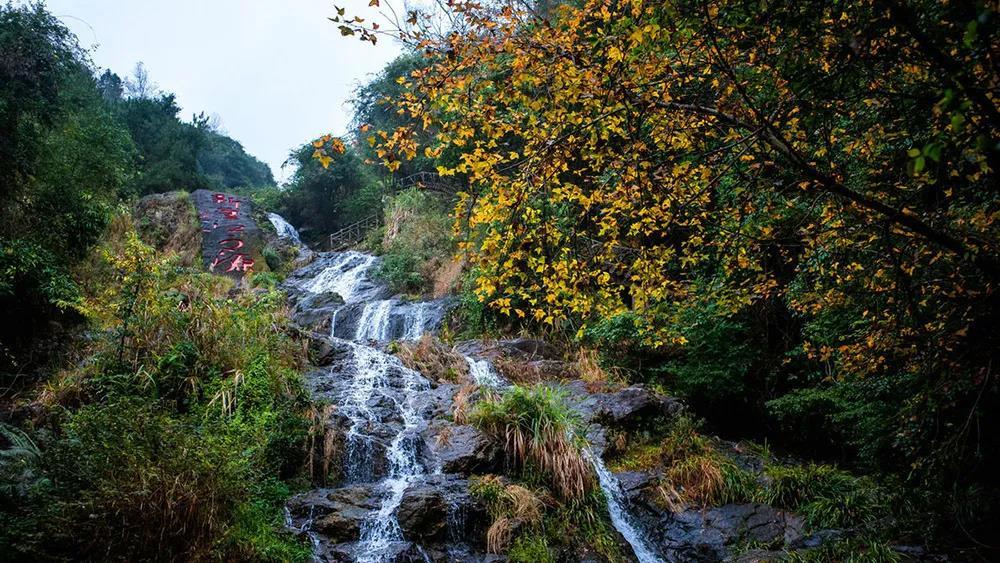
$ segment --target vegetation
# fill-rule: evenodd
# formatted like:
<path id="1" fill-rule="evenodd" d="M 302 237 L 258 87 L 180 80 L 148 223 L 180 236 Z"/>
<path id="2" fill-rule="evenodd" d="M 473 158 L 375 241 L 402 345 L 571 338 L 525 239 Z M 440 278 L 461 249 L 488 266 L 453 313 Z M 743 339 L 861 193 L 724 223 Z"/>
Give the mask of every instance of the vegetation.
<path id="1" fill-rule="evenodd" d="M 515 467 L 521 470 L 538 471 L 549 479 L 550 487 L 564 500 L 579 499 L 592 487 L 592 470 L 580 454 L 584 442 L 577 413 L 566 404 L 564 396 L 553 388 L 541 386 L 532 388 L 513 386 L 505 391 L 501 397 L 489 397 L 476 403 L 470 417 L 473 423 L 494 435 L 505 443 L 505 448 Z"/>
<path id="2" fill-rule="evenodd" d="M 412 188 L 392 196 L 385 206 L 385 222 L 378 245 L 383 256 L 382 267 L 375 273 L 397 292 L 421 294 L 433 291 L 440 272 L 450 263 L 449 259 L 454 250 L 448 214 L 441 201 L 432 194 Z M 443 293 L 447 294 L 450 287 L 445 287 Z"/>
<path id="3" fill-rule="evenodd" d="M 0 308 L 5 312 L 0 332 L 0 371 L 4 387 L 44 366 L 22 351 L 53 330 L 48 321 L 73 316 L 66 307 L 80 298 L 80 289 L 70 274 L 71 267 L 101 235 L 120 192 L 128 185 L 135 147 L 127 132 L 112 119 L 96 90 L 91 71 L 71 34 L 41 8 L 16 8 L 1 6 L 0 11 Z"/>
<path id="4" fill-rule="evenodd" d="M 717 426 L 731 433 L 769 438 L 799 451 L 871 473 L 895 475 L 942 540 L 980 544 L 996 523 L 999 436 L 994 432 L 1000 392 L 992 366 L 996 364 L 1000 240 L 995 186 L 1000 134 L 995 87 L 996 6 L 925 1 L 768 4 L 739 0 L 611 3 L 589 0 L 536 10 L 519 5 L 448 4 L 444 14 L 412 12 L 396 29 L 374 29 L 369 19 L 337 18 L 343 34 L 371 42 L 386 32 L 398 37 L 424 59 L 398 78 L 401 89 L 385 102 L 398 116 L 388 129 L 369 134 L 383 165 L 395 171 L 413 159 L 436 158 L 437 171 L 465 184 L 452 218 L 481 303 L 519 329 L 584 340 L 631 375 L 688 397 L 701 413 L 719 413 Z"/>
<path id="5" fill-rule="evenodd" d="M 0 304 L 5 316 L 0 332 L 0 550 L 5 560 L 307 560 L 310 550 L 283 529 L 283 506 L 301 465 L 308 426 L 306 401 L 298 375 L 303 353 L 290 335 L 283 296 L 270 276 L 260 275 L 238 290 L 230 280 L 200 273 L 200 226 L 184 190 L 249 182 L 274 183 L 266 166 L 245 154 L 239 144 L 216 132 L 202 116 L 183 124 L 172 95 L 157 93 L 142 68 L 127 82 L 108 72 L 98 78 L 73 36 L 41 6 L 0 4 Z M 132 206 L 134 195 L 176 190 L 145 200 L 144 205 Z"/>
<path id="6" fill-rule="evenodd" d="M 229 279 L 175 268 L 172 257 L 160 258 L 138 238 L 127 217 L 120 217 L 79 276 L 89 292 L 81 307 L 96 331 L 88 363 L 66 370 L 44 388 L 38 400 L 48 417 L 34 423 L 34 441 L 41 451 L 20 456 L 13 467 L 4 462 L 5 473 L 17 469 L 0 505 L 5 520 L 4 551 L 26 557 L 200 558 L 212 555 L 224 558 L 286 560 L 307 556 L 309 552 L 280 530 L 288 487 L 280 480 L 292 477 L 301 464 L 307 425 L 304 395 L 297 375 L 301 350 L 286 334 L 282 293 L 272 289 L 261 292 L 245 290 L 233 298 Z"/>
<path id="7" fill-rule="evenodd" d="M 579 557 L 585 549 L 592 549 L 611 562 L 625 561 L 608 519 L 603 497 L 599 490 L 589 491 L 584 497 L 567 502 L 556 502 L 546 488 L 533 481 L 532 475 L 520 483 L 507 481 L 495 475 L 473 477 L 470 483 L 470 493 L 486 505 L 492 522 L 487 534 L 488 551 L 492 553 L 506 553 L 510 560 L 526 563 L 540 561 L 557 561 L 566 555 Z"/>

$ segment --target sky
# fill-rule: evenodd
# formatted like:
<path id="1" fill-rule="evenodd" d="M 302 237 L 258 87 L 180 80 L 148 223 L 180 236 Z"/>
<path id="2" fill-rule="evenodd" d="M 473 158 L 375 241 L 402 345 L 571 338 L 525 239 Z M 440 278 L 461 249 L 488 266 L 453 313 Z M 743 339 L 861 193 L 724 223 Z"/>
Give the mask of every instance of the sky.
<path id="1" fill-rule="evenodd" d="M 291 149 L 326 133 L 346 134 L 352 114 L 348 103 L 354 90 L 399 53 L 399 47 L 385 37 L 376 46 L 341 36 L 335 24 L 327 19 L 335 13 L 332 0 L 48 0 L 45 6 L 77 35 L 81 46 L 89 50 L 94 64 L 125 77 L 131 74 L 136 62 L 143 62 L 151 79 L 162 90 L 175 93 L 185 121 L 195 113 L 217 114 L 226 133 L 243 144 L 248 152 L 270 165 L 278 181 L 287 178 L 292 170 L 280 170 Z M 337 4 L 358 15 L 376 16 L 366 0 L 339 0 Z"/>

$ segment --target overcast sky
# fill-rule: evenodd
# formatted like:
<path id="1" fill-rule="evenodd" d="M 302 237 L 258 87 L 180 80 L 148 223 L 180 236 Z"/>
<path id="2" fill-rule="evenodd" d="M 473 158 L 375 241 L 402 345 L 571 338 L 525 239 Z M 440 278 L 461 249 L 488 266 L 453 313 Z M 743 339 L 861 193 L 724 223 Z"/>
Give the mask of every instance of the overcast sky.
<path id="1" fill-rule="evenodd" d="M 130 75 L 136 62 L 143 61 L 151 79 L 163 90 L 176 93 L 185 121 L 199 111 L 218 115 L 225 130 L 255 156 L 268 163 L 279 180 L 287 176 L 279 169 L 292 148 L 328 132 L 344 134 L 351 118 L 348 102 L 355 87 L 380 69 L 400 51 L 398 47 L 385 38 L 376 46 L 341 36 L 335 24 L 326 18 L 334 14 L 334 2 L 329 0 L 47 0 L 46 7 L 76 33 L 83 48 L 90 48 L 94 64 L 124 76 Z M 371 13 L 366 0 L 339 0 L 338 4 L 360 14 Z"/>

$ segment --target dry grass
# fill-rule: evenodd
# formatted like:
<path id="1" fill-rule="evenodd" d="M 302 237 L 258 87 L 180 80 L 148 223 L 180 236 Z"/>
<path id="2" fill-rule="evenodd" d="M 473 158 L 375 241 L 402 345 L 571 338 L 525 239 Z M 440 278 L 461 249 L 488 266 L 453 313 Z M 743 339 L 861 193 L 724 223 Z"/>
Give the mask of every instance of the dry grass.
<path id="1" fill-rule="evenodd" d="M 309 416 L 312 421 L 309 434 L 308 455 L 306 463 L 311 481 L 324 486 L 328 483 L 330 466 L 338 451 L 339 436 L 336 432 L 332 432 L 326 427 L 326 423 L 336 409 L 335 405 L 325 405 L 318 409 L 315 405 L 310 409 Z"/>
<path id="2" fill-rule="evenodd" d="M 440 449 L 446 447 L 450 444 L 450 439 L 453 427 L 451 426 L 444 426 L 436 436 L 435 441 L 435 448 Z"/>
<path id="3" fill-rule="evenodd" d="M 705 506 L 714 504 L 721 498 L 725 485 L 725 481 L 719 459 L 714 455 L 696 455 L 675 462 L 667 471 L 666 478 L 670 484 L 679 494 L 679 498 L 687 503 Z"/>
<path id="4" fill-rule="evenodd" d="M 438 340 L 429 334 L 425 334 L 416 342 L 400 342 L 395 349 L 395 354 L 406 367 L 418 371 L 426 377 L 439 381 L 454 383 L 464 382 L 468 381 L 468 364 L 464 357 L 444 345 Z"/>
<path id="5" fill-rule="evenodd" d="M 581 454 L 582 441 L 577 414 L 565 403 L 563 396 L 553 389 L 546 387 L 527 389 L 515 386 L 507 390 L 502 397 L 489 397 L 478 402 L 474 411 L 470 417 L 477 425 L 504 442 L 506 453 L 515 466 L 522 468 L 531 465 L 547 476 L 553 489 L 560 498 L 569 500 L 581 498 L 593 484 L 593 477 L 590 465 L 586 462 Z"/>
<path id="6" fill-rule="evenodd" d="M 465 264 L 463 260 L 452 259 L 438 265 L 432 276 L 432 294 L 434 298 L 441 298 L 451 294 L 460 282 Z"/>
<path id="7" fill-rule="evenodd" d="M 516 484 L 505 484 L 498 476 L 487 475 L 475 479 L 472 486 L 474 494 L 484 501 L 493 520 L 487 532 L 487 548 L 490 553 L 504 553 L 510 547 L 515 531 L 522 526 L 536 526 L 541 523 L 545 513 L 546 506 L 550 499 L 524 486 Z"/>
<path id="8" fill-rule="evenodd" d="M 626 381 L 618 369 L 607 370 L 601 366 L 598 352 L 592 349 L 582 348 L 576 351 L 574 367 L 579 377 L 586 385 L 587 390 L 593 393 L 602 392 L 620 389 L 626 385 Z"/>
<path id="9" fill-rule="evenodd" d="M 471 397 L 478 389 L 477 385 L 470 383 L 462 385 L 453 398 L 453 408 L 452 413 L 454 422 L 461 425 L 469 423 L 469 416 L 472 406 Z"/>
<path id="10" fill-rule="evenodd" d="M 504 496 L 510 504 L 510 510 L 513 517 L 526 522 L 535 523 L 540 522 L 544 511 L 545 504 L 540 496 L 533 491 L 520 485 L 512 484 L 505 487 Z"/>
<path id="11" fill-rule="evenodd" d="M 500 517 L 493 522 L 487 532 L 487 552 L 497 554 L 504 553 L 509 546 L 511 541 L 515 524 L 513 519 L 506 517 Z"/>
<path id="12" fill-rule="evenodd" d="M 536 366 L 527 361 L 507 356 L 500 356 L 494 360 L 494 366 L 500 375 L 510 382 L 519 385 L 534 385 L 540 383 L 543 379 L 541 371 Z"/>

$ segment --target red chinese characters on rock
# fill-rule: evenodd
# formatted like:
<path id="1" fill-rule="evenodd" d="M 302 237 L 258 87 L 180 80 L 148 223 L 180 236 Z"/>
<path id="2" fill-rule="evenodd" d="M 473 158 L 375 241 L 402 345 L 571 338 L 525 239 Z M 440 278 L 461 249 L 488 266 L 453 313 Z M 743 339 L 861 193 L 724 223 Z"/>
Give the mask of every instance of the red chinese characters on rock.
<path id="1" fill-rule="evenodd" d="M 214 272 L 218 270 L 228 273 L 234 273 L 245 274 L 253 271 L 255 261 L 244 251 L 245 243 L 241 238 L 246 229 L 244 223 L 224 224 L 231 221 L 238 221 L 240 217 L 240 202 L 238 198 L 220 193 L 216 193 L 211 197 L 216 206 L 216 214 L 221 217 L 222 225 L 218 219 L 205 212 L 200 214 L 204 232 L 210 232 L 221 227 L 225 227 L 228 237 L 218 242 L 219 250 L 215 257 L 209 265 L 209 271 Z"/>

